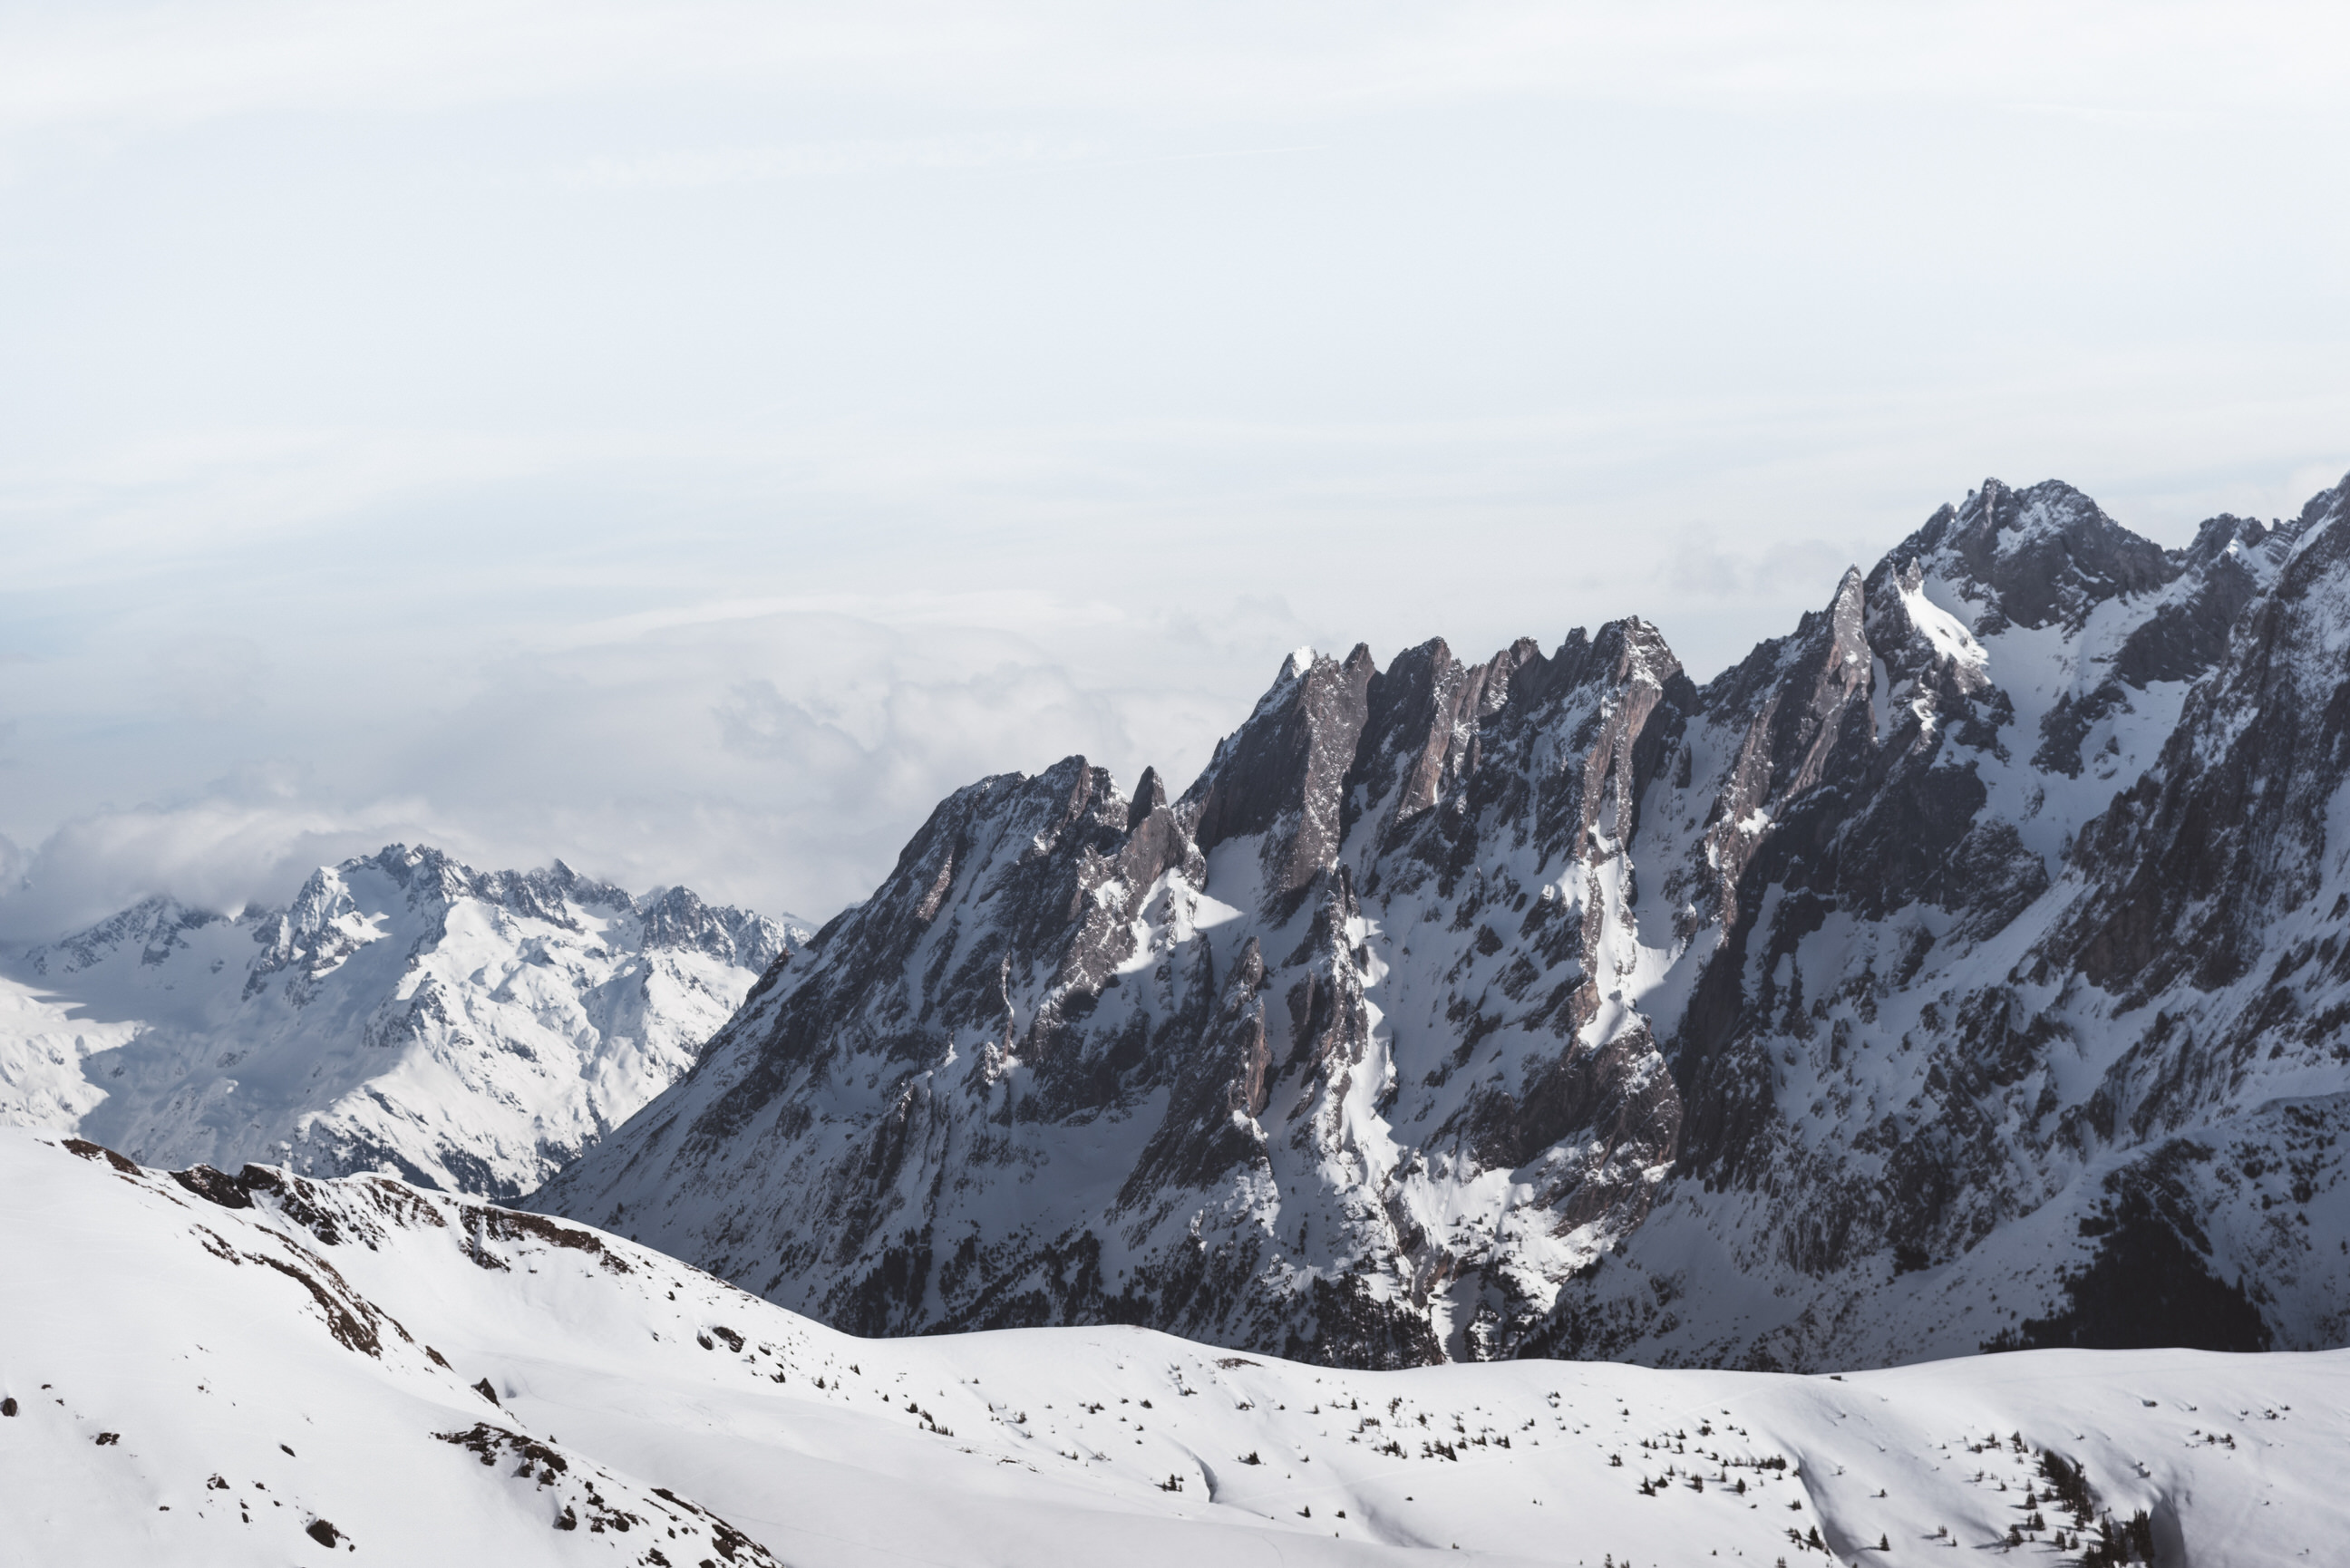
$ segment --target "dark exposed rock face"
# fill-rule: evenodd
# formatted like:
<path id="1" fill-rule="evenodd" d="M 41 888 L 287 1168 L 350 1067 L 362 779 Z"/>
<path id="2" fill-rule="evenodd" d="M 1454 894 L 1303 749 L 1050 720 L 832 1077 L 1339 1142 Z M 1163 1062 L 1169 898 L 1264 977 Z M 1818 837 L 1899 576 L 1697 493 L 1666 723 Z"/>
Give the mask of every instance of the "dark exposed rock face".
<path id="1" fill-rule="evenodd" d="M 2190 971 L 2205 991 L 2241 979 L 2269 944 L 2273 919 L 2308 902 L 2327 881 L 2327 816 L 2350 763 L 2350 666 L 2345 666 L 2344 613 L 2350 605 L 2350 530 L 2325 527 L 2309 540 L 2240 626 L 2216 669 L 2189 696 L 2181 723 L 2164 746 L 2158 764 L 2085 827 L 2074 860 L 2099 888 L 2069 926 L 2053 952 L 2075 960 L 2090 982 L 2134 996 L 2149 996 Z"/>
<path id="2" fill-rule="evenodd" d="M 1299 656 L 1180 798 L 1148 773 L 1129 797 L 1084 759 L 975 784 L 939 805 L 876 894 L 776 966 L 691 1075 L 535 1200 L 665 1247 L 781 1302 L 865 1334 L 1120 1320 L 1279 1353 L 1362 1366 L 1545 1352 L 1771 1366 L 1893 1359 L 2004 1343 L 2323 1344 L 2345 1332 L 2330 1150 L 2350 1099 L 2350 885 L 2331 805 L 2350 769 L 2350 486 L 2279 527 L 2220 517 L 2175 552 L 2134 536 L 2069 487 L 1985 485 L 1702 689 L 1638 619 L 1465 664 L 1440 640 L 1374 660 Z"/>
<path id="3" fill-rule="evenodd" d="M 1322 659 L 1288 664 L 1249 722 L 1221 746 L 1208 769 L 1182 799 L 1192 838 L 1204 854 L 1237 838 L 1259 843 L 1259 860 L 1271 906 L 1293 912 L 1335 855 L 1340 833 L 1341 781 L 1349 770 L 1368 714 L 1368 690 L 1378 678 L 1367 647 L 1357 646 L 1342 665 Z"/>

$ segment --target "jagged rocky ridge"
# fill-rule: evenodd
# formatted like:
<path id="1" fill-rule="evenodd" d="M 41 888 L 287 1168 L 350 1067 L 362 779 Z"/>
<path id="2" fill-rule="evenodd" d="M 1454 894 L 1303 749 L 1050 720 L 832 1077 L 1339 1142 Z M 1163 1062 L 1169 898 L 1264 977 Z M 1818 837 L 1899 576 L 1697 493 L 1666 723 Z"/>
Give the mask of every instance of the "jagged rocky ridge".
<path id="1" fill-rule="evenodd" d="M 155 1161 L 231 1165 L 261 1158 L 318 1176 L 384 1169 L 425 1186 L 504 1199 L 529 1191 L 676 1079 L 762 973 L 804 932 L 671 887 L 639 898 L 562 866 L 531 872 L 477 871 L 431 847 L 397 846 L 314 872 L 289 907 L 224 915 L 153 898 L 74 936 L 20 955 L 0 992 L 0 1121 L 81 1133 Z"/>
<path id="2" fill-rule="evenodd" d="M 535 1200 L 684 1256 L 775 1300 L 864 1334 L 1109 1320 L 1345 1366 L 1547 1354 L 1789 1368 L 1891 1362 L 2009 1344 L 2315 1347 L 2345 1337 L 2350 1210 L 2336 1148 L 2350 1090 L 2350 877 L 2341 784 L 2350 766 L 2350 480 L 2278 526 L 2223 515 L 2176 551 L 2137 538 L 2067 485 L 1986 485 L 1937 515 L 1796 628 L 1700 688 L 1639 619 L 1465 665 L 1438 640 L 1376 664 L 1301 652 L 1180 798 L 1147 772 L 1129 795 L 1084 759 L 974 784 L 941 804 L 874 894 L 764 978 L 694 1070 Z"/>

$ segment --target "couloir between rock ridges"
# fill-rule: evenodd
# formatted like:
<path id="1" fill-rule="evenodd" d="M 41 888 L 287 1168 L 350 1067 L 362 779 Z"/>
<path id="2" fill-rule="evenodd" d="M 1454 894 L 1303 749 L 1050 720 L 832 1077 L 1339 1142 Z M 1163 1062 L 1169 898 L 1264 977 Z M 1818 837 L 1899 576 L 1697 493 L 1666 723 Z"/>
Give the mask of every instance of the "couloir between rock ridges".
<path id="1" fill-rule="evenodd" d="M 1147 772 L 1129 795 L 1084 758 L 974 783 L 938 805 L 875 894 L 777 962 L 688 1075 L 533 1200 L 666 1249 L 781 1303 L 861 1334 L 1125 1321 L 1301 1358 L 1364 1366 L 1543 1353 L 1793 1368 L 1960 1354 L 1992 1343 L 2313 1345 L 2340 1337 L 2350 1215 L 2332 1147 L 2345 1111 L 2350 879 L 2326 851 L 2350 649 L 2349 483 L 2277 526 L 2222 516 L 2175 551 L 2135 536 L 2068 486 L 1985 483 L 1733 668 L 1699 687 L 1638 618 L 1464 664 L 1439 639 L 1394 657 L 1300 655 L 1180 797 Z M 2179 1305 L 2167 1316 L 2101 1283 L 2129 1256 L 2159 1257 Z"/>

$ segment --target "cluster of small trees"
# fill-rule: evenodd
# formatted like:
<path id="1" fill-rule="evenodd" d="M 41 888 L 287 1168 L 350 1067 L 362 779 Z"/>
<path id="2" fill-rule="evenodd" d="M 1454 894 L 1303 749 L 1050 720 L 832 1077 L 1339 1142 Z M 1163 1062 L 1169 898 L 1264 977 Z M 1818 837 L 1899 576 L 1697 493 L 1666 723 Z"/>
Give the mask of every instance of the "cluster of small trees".
<path id="1" fill-rule="evenodd" d="M 2072 1514 L 2076 1525 L 2086 1526 L 2095 1515 L 2094 1497 L 2082 1469 L 2052 1451 L 2043 1449 L 2040 1457 L 2040 1470 L 2048 1484 L 2048 1496 Z"/>
<path id="2" fill-rule="evenodd" d="M 2153 1563 L 2154 1547 L 2149 1514 L 2142 1509 L 2126 1521 L 2116 1522 L 2109 1513 L 2100 1520 L 2102 1540 L 2084 1552 L 2081 1559 L 2082 1568 L 2116 1568 L 2132 1563 Z"/>
<path id="3" fill-rule="evenodd" d="M 2083 1469 L 2052 1451 L 2042 1451 L 2039 1469 L 2047 1481 L 2047 1500 L 2061 1506 L 2073 1516 L 2074 1527 L 2069 1544 L 2061 1527 L 2054 1534 L 2054 1542 L 2061 1551 L 2068 1546 L 2082 1551 L 2081 1568 L 2118 1568 L 2126 1563 L 2153 1563 L 2155 1555 L 2150 1518 L 2145 1510 L 2137 1511 L 2128 1520 L 2116 1521 L 2109 1512 L 2100 1513 Z M 2099 1540 L 2084 1548 L 2081 1534 L 2095 1520 Z"/>

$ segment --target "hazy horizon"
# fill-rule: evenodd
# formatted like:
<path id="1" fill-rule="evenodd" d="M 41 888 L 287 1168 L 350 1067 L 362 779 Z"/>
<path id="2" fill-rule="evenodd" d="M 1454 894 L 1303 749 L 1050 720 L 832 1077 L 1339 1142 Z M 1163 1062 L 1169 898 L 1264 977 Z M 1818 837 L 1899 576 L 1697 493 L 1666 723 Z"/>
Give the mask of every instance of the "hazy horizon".
<path id="1" fill-rule="evenodd" d="M 1186 783 L 1297 644 L 1395 651 L 1440 635 L 1465 657 L 1638 613 L 1703 678 L 1794 619 L 1982 479 L 2067 481 L 2166 546 L 2216 513 L 2285 516 L 2350 468 L 2350 394 L 2342 388 L 2350 24 L 2319 5 L 1882 8 L 1846 5 L 1212 8 L 1168 16 L 1047 7 L 32 5 L 0 16 L 0 321 L 10 344 L 0 496 L 0 940 L 40 940 L 156 891 L 213 906 L 284 898 L 311 866 L 404 838 L 491 866 L 546 865 L 818 919 L 868 891 L 939 797 L 974 778 L 1085 753 L 1129 783 L 1146 763 Z"/>

